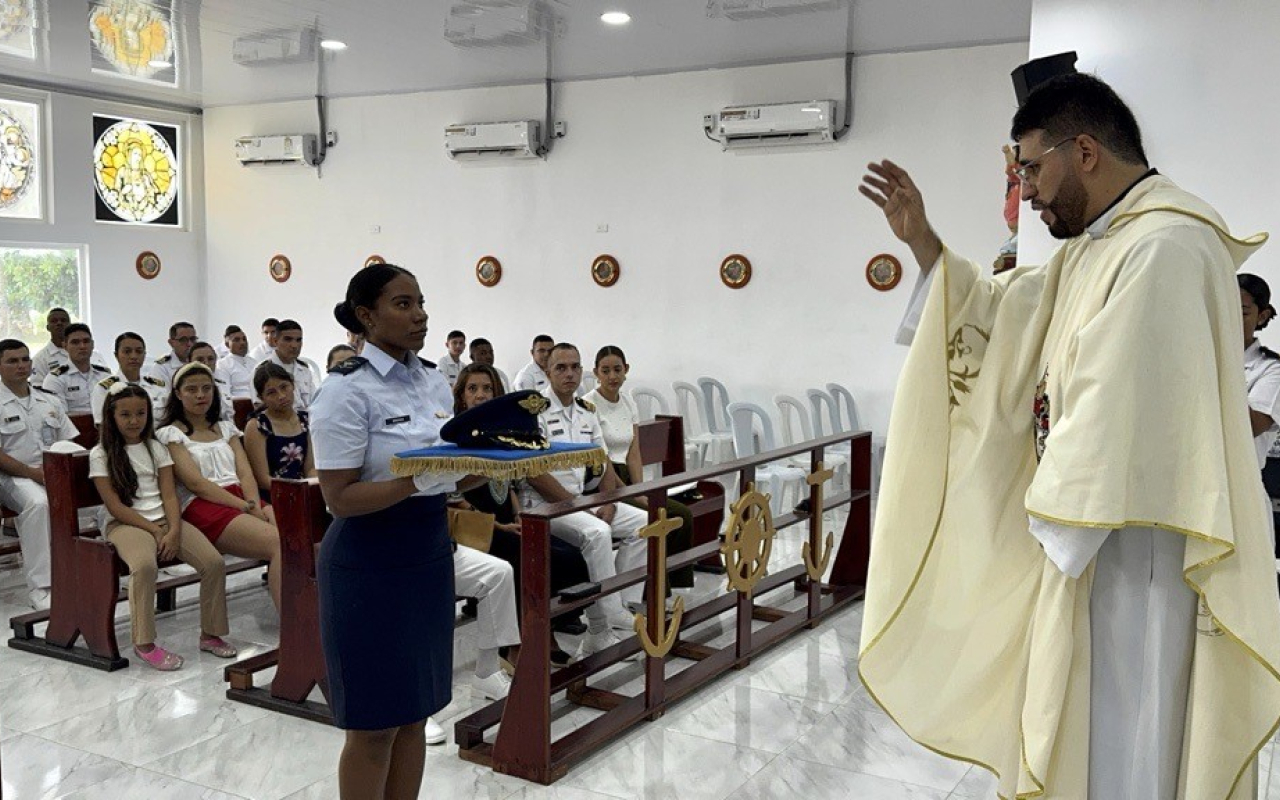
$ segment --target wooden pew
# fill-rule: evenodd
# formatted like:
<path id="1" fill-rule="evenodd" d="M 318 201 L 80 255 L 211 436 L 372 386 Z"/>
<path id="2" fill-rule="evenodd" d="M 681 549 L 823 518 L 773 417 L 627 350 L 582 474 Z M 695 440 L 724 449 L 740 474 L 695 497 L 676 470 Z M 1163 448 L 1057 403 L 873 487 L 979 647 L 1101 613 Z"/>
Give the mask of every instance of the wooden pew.
<path id="1" fill-rule="evenodd" d="M 91 414 L 81 414 L 77 415 L 69 415 L 70 420 L 80 433 L 72 440 L 88 450 L 97 445 L 99 440 L 98 431 Z"/>
<path id="2" fill-rule="evenodd" d="M 317 684 L 328 701 L 328 685 L 320 641 L 316 562 L 319 544 L 331 521 L 317 481 L 273 479 L 271 497 L 281 538 L 281 570 L 280 642 L 277 648 L 234 663 L 223 671 L 229 687 L 225 695 L 230 699 L 319 722 L 333 723 L 328 705 L 306 700 Z M 269 689 L 254 686 L 254 674 L 274 666 L 276 671 Z"/>
<path id="3" fill-rule="evenodd" d="M 660 464 L 660 477 L 668 477 L 685 473 L 686 467 L 682 417 L 670 415 L 657 415 L 654 420 L 636 426 L 636 436 L 642 464 L 646 466 Z M 725 489 L 718 481 L 698 481 L 695 490 L 672 497 L 688 506 L 693 516 L 694 529 L 692 539 L 693 547 L 719 540 L 725 512 Z M 709 554 L 695 563 L 695 569 L 711 572 L 723 572 L 723 564 L 718 554 Z M 632 476 L 633 482 L 640 482 L 644 476 Z"/>
<path id="4" fill-rule="evenodd" d="M 247 422 L 253 411 L 254 403 L 250 398 L 232 398 L 233 410 L 233 419 L 234 423 L 239 430 L 243 431 Z"/>
<path id="5" fill-rule="evenodd" d="M 121 591 L 119 577 L 129 573 L 126 565 L 97 530 L 81 531 L 78 524 L 78 509 L 100 505 L 101 500 L 88 474 L 88 453 L 44 453 L 44 469 L 49 500 L 52 571 L 51 609 L 13 617 L 10 622 L 13 634 L 9 647 L 109 671 L 125 668 L 130 662 L 120 654 L 115 631 L 115 605 L 126 597 Z M 198 575 L 189 575 L 157 582 L 158 607 L 173 608 L 177 588 L 198 583 Z M 262 561 L 240 560 L 226 564 L 228 574 L 264 566 Z M 36 635 L 36 626 L 48 622 L 43 636 Z M 162 560 L 161 567 L 180 562 Z M 85 647 L 75 644 L 83 636 Z"/>

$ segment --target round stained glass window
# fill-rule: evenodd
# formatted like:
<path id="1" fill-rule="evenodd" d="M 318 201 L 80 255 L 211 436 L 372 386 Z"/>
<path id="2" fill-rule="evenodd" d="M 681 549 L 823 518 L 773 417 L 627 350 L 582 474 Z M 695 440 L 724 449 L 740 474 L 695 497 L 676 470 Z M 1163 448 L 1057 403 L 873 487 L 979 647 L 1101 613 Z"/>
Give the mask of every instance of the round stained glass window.
<path id="1" fill-rule="evenodd" d="M 154 221 L 169 209 L 177 198 L 178 184 L 174 152 L 162 135 L 148 124 L 136 120 L 123 120 L 108 127 L 99 138 L 94 149 L 94 176 L 97 193 L 105 205 L 124 221 L 145 223 Z"/>
<path id="2" fill-rule="evenodd" d="M 34 164 L 34 153 L 30 137 L 25 127 L 4 109 L 0 109 L 0 209 L 8 208 L 14 205 L 24 197 L 33 180 Z"/>

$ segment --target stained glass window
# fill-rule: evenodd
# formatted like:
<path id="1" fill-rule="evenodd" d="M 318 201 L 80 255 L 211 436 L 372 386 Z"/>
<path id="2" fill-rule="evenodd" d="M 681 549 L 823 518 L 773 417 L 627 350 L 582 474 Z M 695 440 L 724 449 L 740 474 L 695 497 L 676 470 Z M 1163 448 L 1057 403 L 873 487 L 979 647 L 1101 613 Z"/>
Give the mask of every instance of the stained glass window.
<path id="1" fill-rule="evenodd" d="M 92 69 L 97 72 L 135 80 L 159 83 L 172 86 L 177 84 L 177 51 L 175 47 L 172 0 L 89 0 L 88 31 L 91 43 Z"/>
<path id="2" fill-rule="evenodd" d="M 95 190 L 95 218 L 100 221 L 176 226 L 180 224 L 178 199 L 180 183 L 179 139 L 177 127 L 138 120 L 95 115 L 93 119 L 95 138 L 93 157 Z"/>
<path id="3" fill-rule="evenodd" d="M 0 54 L 27 59 L 34 59 L 36 55 L 36 39 L 35 35 L 36 23 L 34 0 L 0 0 Z"/>
<path id="4" fill-rule="evenodd" d="M 40 126 L 41 106 L 33 103 L 0 98 L 0 218 L 39 219 L 43 217 L 42 179 L 40 175 L 42 143 Z"/>

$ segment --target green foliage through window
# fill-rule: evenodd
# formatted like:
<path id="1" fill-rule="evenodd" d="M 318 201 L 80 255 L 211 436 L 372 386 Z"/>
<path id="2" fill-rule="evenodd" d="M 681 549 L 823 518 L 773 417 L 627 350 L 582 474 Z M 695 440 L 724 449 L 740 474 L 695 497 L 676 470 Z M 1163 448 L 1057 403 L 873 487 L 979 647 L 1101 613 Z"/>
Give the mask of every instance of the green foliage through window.
<path id="1" fill-rule="evenodd" d="M 0 338 L 16 338 L 28 343 L 33 353 L 50 340 L 44 324 L 49 309 L 60 306 L 68 311 L 73 321 L 81 319 L 79 299 L 79 249 L 53 249 L 0 246 Z"/>

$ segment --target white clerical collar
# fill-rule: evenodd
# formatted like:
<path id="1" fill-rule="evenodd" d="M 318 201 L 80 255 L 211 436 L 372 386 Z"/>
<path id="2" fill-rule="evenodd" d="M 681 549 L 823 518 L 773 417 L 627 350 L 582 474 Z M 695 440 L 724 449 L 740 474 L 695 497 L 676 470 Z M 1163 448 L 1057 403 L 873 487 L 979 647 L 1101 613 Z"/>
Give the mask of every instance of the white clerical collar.
<path id="1" fill-rule="evenodd" d="M 1113 220 L 1120 210 L 1119 204 L 1113 206 L 1088 226 L 1087 231 L 1090 238 L 1094 240 L 1103 238 L 1107 232 Z"/>

